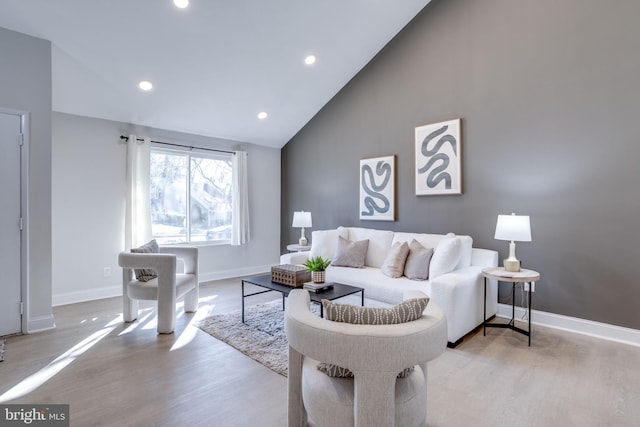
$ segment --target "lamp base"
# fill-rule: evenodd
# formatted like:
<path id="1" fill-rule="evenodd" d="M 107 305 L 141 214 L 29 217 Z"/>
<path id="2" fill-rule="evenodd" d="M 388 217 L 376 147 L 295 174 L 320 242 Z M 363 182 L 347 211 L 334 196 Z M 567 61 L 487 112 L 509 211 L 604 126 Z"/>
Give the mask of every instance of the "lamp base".
<path id="1" fill-rule="evenodd" d="M 519 260 L 504 259 L 503 262 L 504 267 L 506 271 L 511 272 L 518 272 L 520 271 L 521 261 Z"/>
<path id="2" fill-rule="evenodd" d="M 299 245 L 302 246 L 306 246 L 308 245 L 308 241 L 305 237 L 301 237 L 299 240 Z"/>

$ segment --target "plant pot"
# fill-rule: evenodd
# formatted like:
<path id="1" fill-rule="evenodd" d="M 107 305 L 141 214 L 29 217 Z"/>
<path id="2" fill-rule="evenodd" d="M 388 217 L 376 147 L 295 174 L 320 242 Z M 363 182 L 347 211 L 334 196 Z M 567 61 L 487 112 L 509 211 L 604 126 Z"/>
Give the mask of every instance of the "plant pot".
<path id="1" fill-rule="evenodd" d="M 311 278 L 313 283 L 324 283 L 325 281 L 325 271 L 312 271 L 311 274 Z"/>

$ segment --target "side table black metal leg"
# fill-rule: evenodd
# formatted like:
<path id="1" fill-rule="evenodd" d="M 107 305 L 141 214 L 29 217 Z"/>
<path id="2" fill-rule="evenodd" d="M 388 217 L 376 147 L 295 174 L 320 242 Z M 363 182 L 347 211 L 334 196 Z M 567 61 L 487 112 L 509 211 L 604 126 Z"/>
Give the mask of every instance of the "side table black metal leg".
<path id="1" fill-rule="evenodd" d="M 365 307 L 364 306 L 364 289 L 362 289 L 361 292 L 361 306 Z"/>
<path id="2" fill-rule="evenodd" d="M 285 308 L 285 295 L 286 294 L 282 293 L 282 309 L 284 312 Z"/>
<path id="3" fill-rule="evenodd" d="M 529 339 L 528 344 L 530 348 L 531 344 L 531 336 L 532 332 L 531 325 L 531 312 L 532 306 L 531 308 L 532 294 L 532 284 L 530 281 L 529 286 L 529 293 L 528 298 L 529 296 L 528 311 L 528 321 L 529 325 L 528 330 L 529 330 L 528 339 Z"/>
<path id="4" fill-rule="evenodd" d="M 483 336 L 486 336 L 486 303 L 487 283 L 487 277 L 484 277 L 484 300 L 483 319 Z"/>
<path id="5" fill-rule="evenodd" d="M 320 304 L 320 317 L 323 318 L 323 305 L 321 301 Z"/>
<path id="6" fill-rule="evenodd" d="M 241 314 L 242 319 L 242 323 L 246 322 L 245 321 L 245 317 L 244 314 L 245 302 L 244 285 L 245 283 L 243 279 L 241 282 L 242 301 L 242 316 Z"/>
<path id="7" fill-rule="evenodd" d="M 512 312 L 511 325 L 515 326 L 515 290 L 516 284 L 515 281 L 512 285 Z"/>

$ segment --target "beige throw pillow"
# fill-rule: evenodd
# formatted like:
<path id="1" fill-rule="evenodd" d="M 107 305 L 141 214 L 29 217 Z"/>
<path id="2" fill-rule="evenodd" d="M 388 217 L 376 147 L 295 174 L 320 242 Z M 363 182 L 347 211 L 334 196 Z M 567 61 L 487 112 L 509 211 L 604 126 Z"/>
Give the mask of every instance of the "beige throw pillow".
<path id="1" fill-rule="evenodd" d="M 426 248 L 415 239 L 413 239 L 409 245 L 409 251 L 404 268 L 404 275 L 411 280 L 425 280 L 429 278 L 429 272 L 430 262 L 433 255 L 433 248 Z"/>
<path id="2" fill-rule="evenodd" d="M 381 268 L 382 273 L 390 277 L 395 278 L 402 277 L 407 257 L 409 253 L 409 245 L 405 242 L 395 242 L 392 246 Z"/>
<path id="3" fill-rule="evenodd" d="M 369 243 L 369 240 L 351 241 L 340 236 L 338 239 L 338 244 L 335 255 L 332 262 L 332 266 L 339 266 L 361 268 L 365 267 L 365 259 Z"/>

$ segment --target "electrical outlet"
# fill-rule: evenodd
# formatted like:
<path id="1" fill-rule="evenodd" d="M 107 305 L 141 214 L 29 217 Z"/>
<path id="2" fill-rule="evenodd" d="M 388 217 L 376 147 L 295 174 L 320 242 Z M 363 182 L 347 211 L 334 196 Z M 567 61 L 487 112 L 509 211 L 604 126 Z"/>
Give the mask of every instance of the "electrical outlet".
<path id="1" fill-rule="evenodd" d="M 527 283 L 526 281 L 524 284 L 524 291 L 527 292 L 535 292 L 535 282 Z"/>
<path id="2" fill-rule="evenodd" d="M 525 282 L 524 285 L 524 290 L 525 292 L 529 292 L 530 288 L 530 284 L 527 282 Z"/>
<path id="3" fill-rule="evenodd" d="M 111 277 L 111 271 L 110 267 L 104 267 L 103 274 L 105 278 L 110 277 Z"/>

